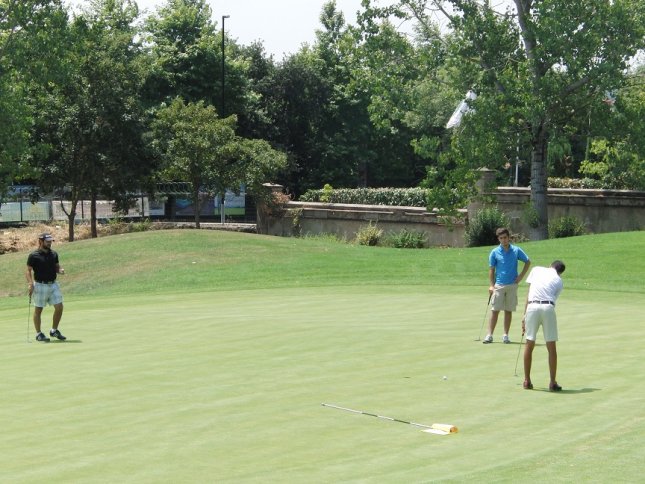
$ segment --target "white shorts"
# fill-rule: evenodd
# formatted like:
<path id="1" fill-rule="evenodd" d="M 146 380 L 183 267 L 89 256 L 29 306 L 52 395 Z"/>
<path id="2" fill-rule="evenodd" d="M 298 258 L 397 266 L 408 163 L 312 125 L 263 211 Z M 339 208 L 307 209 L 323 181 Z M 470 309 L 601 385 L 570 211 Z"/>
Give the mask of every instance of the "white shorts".
<path id="1" fill-rule="evenodd" d="M 62 303 L 63 299 L 58 283 L 55 282 L 50 284 L 40 283 L 36 282 L 34 285 L 34 289 L 32 296 L 33 303 L 35 307 L 44 308 L 47 304 L 54 305 Z"/>
<path id="2" fill-rule="evenodd" d="M 532 341 L 536 341 L 537 332 L 541 324 L 543 328 L 544 337 L 546 342 L 553 342 L 558 340 L 557 318 L 556 316 L 555 307 L 550 304 L 534 304 L 528 303 L 525 321 L 526 335 L 526 339 Z"/>
<path id="3" fill-rule="evenodd" d="M 511 284 L 507 285 L 495 285 L 491 302 L 493 311 L 508 311 L 512 312 L 516 310 L 518 301 L 517 298 L 518 284 Z"/>

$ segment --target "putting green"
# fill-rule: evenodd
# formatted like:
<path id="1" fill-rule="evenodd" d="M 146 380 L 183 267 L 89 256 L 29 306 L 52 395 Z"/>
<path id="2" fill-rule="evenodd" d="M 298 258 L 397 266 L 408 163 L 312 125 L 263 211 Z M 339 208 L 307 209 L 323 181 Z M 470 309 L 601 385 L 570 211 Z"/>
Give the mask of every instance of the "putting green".
<path id="1" fill-rule="evenodd" d="M 27 307 L 13 298 L 3 304 L 3 400 L 0 410 L 3 437 L 0 441 L 0 482 L 328 482 L 529 481 L 632 481 L 640 478 L 644 425 L 642 407 L 644 392 L 637 379 L 645 353 L 640 337 L 644 296 L 565 289 L 560 301 L 559 381 L 565 389 L 561 394 L 548 393 L 546 350 L 540 338 L 534 354 L 533 391 L 522 391 L 522 378 L 514 376 L 520 334 L 519 313 L 515 317 L 511 345 L 475 343 L 482 323 L 487 295 L 481 288 L 418 286 L 336 287 L 214 292 L 142 297 L 67 298 L 62 330 L 69 338 L 68 343 L 26 343 Z M 323 402 L 426 424 L 445 423 L 459 426 L 459 433 L 447 436 L 430 435 L 412 426 L 322 407 Z M 44 315 L 49 322 L 51 308 Z"/>

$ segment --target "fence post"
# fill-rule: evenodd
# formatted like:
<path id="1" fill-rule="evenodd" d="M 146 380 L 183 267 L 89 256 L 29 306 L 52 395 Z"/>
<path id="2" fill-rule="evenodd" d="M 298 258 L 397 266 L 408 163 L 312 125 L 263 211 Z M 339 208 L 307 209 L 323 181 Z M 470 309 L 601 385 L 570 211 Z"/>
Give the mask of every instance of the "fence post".
<path id="1" fill-rule="evenodd" d="M 24 190 L 22 187 L 20 190 L 20 222 L 23 222 L 23 208 L 24 194 Z"/>

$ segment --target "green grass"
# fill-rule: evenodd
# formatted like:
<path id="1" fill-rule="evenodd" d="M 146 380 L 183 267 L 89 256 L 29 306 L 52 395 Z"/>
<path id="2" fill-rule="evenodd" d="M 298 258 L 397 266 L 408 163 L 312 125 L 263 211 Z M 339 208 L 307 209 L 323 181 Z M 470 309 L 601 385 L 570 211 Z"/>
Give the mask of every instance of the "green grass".
<path id="1" fill-rule="evenodd" d="M 58 246 L 67 274 L 61 280 L 67 303 L 62 328 L 71 341 L 47 344 L 26 343 L 27 312 L 23 276 L 26 254 L 1 255 L 0 288 L 15 297 L 0 298 L 3 339 L 0 363 L 3 369 L 0 454 L 0 482 L 396 482 L 633 482 L 640 479 L 644 428 L 642 404 L 645 392 L 639 384 L 645 349 L 640 342 L 645 294 L 642 254 L 645 238 L 642 232 L 579 237 L 521 245 L 538 265 L 559 257 L 566 262 L 565 289 L 558 306 L 561 395 L 544 391 L 548 380 L 546 349 L 538 338 L 533 373 L 536 391 L 524 391 L 514 372 L 519 346 L 476 343 L 487 301 L 486 257 L 490 249 L 401 250 L 352 246 L 321 240 L 298 240 L 204 231 L 168 231 L 125 235 Z M 445 437 L 429 435 L 411 426 L 321 407 L 324 402 L 427 424 L 438 422 L 458 425 L 459 433 Z M 510 336 L 519 340 L 518 314 Z"/>
<path id="2" fill-rule="evenodd" d="M 56 245 L 61 261 L 68 274 L 62 277 L 66 295 L 90 296 L 226 290 L 352 285 L 401 285 L 476 286 L 484 289 L 487 284 L 487 258 L 491 247 L 460 249 L 435 249 L 419 250 L 359 246 L 320 239 L 281 238 L 228 232 L 176 230 L 128 234 Z M 568 238 L 521 244 L 535 265 L 549 265 L 556 257 L 567 263 L 566 288 L 645 293 L 645 263 L 642 254 L 645 244 L 645 231 Z M 25 294 L 24 273 L 27 253 L 3 254 L 0 276 L 0 295 L 20 296 Z"/>

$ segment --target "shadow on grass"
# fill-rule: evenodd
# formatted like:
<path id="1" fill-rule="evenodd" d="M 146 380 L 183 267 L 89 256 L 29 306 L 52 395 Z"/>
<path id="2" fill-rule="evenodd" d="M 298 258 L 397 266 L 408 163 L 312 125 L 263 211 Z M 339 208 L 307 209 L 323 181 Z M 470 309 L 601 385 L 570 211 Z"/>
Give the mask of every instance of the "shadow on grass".
<path id="1" fill-rule="evenodd" d="M 69 344 L 82 343 L 82 340 L 72 340 L 68 339 L 64 341 L 57 340 L 53 340 L 48 343 L 52 344 Z"/>
<path id="2" fill-rule="evenodd" d="M 501 341 L 493 341 L 495 342 L 485 344 L 485 346 L 491 346 L 497 344 L 505 346 L 521 345 L 522 347 L 525 343 L 525 341 L 520 342 L 516 341 L 512 341 L 509 343 L 504 343 Z M 547 346 L 543 343 L 537 343 L 536 342 L 535 347 Z M 476 339 L 472 341 L 478 342 L 479 341 L 483 343 L 484 342 Z"/>
<path id="3" fill-rule="evenodd" d="M 590 393 L 598 391 L 601 391 L 601 389 L 595 388 L 569 389 L 564 389 L 558 392 L 552 392 L 547 388 L 535 388 L 531 391 L 537 391 L 556 394 L 575 394 Z"/>

